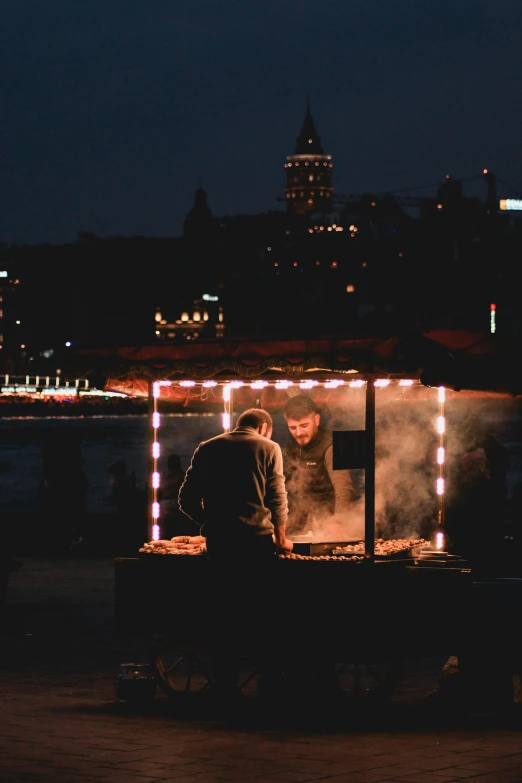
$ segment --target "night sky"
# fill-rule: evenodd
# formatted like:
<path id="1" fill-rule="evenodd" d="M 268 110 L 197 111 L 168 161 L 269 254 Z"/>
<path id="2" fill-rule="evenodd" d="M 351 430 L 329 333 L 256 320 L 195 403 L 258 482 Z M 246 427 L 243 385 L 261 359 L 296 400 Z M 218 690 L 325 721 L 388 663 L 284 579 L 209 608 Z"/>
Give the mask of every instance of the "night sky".
<path id="1" fill-rule="evenodd" d="M 283 209 L 285 155 L 292 154 L 305 112 L 307 93 L 325 152 L 333 156 L 335 192 L 352 193 L 410 190 L 409 195 L 432 195 L 447 172 L 455 178 L 480 178 L 464 185 L 465 195 L 486 196 L 481 171 L 486 166 L 499 177 L 498 198 L 518 196 L 522 190 L 521 128 L 522 0 L 148 0 L 2 0 L 0 7 L 1 136 L 0 243 L 75 242 L 77 231 L 90 231 L 100 235 L 179 237 L 196 188 L 202 183 L 215 216 Z"/>

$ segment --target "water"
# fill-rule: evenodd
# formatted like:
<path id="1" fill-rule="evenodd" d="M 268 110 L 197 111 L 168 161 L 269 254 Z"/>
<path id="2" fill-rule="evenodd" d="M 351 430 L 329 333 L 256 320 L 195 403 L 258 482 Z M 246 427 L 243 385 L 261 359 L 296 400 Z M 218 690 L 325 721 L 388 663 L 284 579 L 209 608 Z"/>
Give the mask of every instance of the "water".
<path id="1" fill-rule="evenodd" d="M 148 420 L 146 415 L 122 416 L 35 418 L 27 417 L 0 419 L 0 512 L 37 512 L 37 490 L 41 472 L 40 456 L 45 437 L 50 430 L 58 427 L 73 430 L 80 438 L 85 472 L 89 485 L 86 513 L 111 513 L 114 509 L 108 494 L 108 466 L 116 460 L 124 458 L 130 470 L 134 470 L 139 487 L 143 488 L 147 479 L 148 437 Z M 182 414 L 163 414 L 160 434 L 161 448 L 159 468 L 164 470 L 168 453 L 179 453 L 184 469 L 189 466 L 192 453 L 200 442 L 222 432 L 220 415 L 213 413 Z M 283 443 L 285 433 L 279 420 L 274 431 L 281 431 Z"/>
<path id="2" fill-rule="evenodd" d="M 40 456 L 43 442 L 50 428 L 61 427 L 71 429 L 80 436 L 85 473 L 89 484 L 87 513 L 111 513 L 114 509 L 108 495 L 108 466 L 116 460 L 123 458 L 135 473 L 139 487 L 144 487 L 147 479 L 148 431 L 147 415 L 121 416 L 32 418 L 26 417 L 0 419 L 0 512 L 35 512 L 37 508 L 37 490 L 41 469 Z M 161 452 L 159 467 L 163 471 L 169 453 L 179 453 L 184 468 L 188 467 L 193 451 L 201 441 L 222 432 L 220 415 L 216 413 L 197 413 L 163 414 L 160 432 Z M 492 431 L 509 452 L 511 463 L 507 482 L 509 495 L 515 482 L 522 481 L 522 400 L 515 401 L 507 399 L 481 406 L 481 415 L 487 418 Z M 355 417 L 353 406 L 350 412 L 344 411 L 340 417 L 331 421 L 334 429 L 364 428 L 364 420 L 359 411 Z M 289 436 L 282 414 L 274 414 L 274 439 L 284 446 Z M 407 433 L 412 433 L 413 421 L 403 419 L 394 425 L 403 442 Z M 378 438 L 391 440 L 387 433 L 379 434 L 379 413 L 377 425 Z M 457 411 L 454 421 L 464 417 Z M 422 429 L 426 427 L 426 422 L 421 420 Z M 464 404 L 463 411 L 467 412 L 468 405 Z M 421 443 L 420 435 L 414 439 Z"/>

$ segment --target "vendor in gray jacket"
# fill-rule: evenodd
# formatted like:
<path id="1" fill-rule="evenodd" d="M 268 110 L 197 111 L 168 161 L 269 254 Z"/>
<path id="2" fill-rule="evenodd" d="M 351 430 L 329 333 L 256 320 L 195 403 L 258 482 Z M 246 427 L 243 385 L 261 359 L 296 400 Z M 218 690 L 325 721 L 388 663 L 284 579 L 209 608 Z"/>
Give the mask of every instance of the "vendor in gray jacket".
<path id="1" fill-rule="evenodd" d="M 179 504 L 181 511 L 201 526 L 201 533 L 207 538 L 207 553 L 212 557 L 256 556 L 273 556 L 277 550 L 290 552 L 293 544 L 286 539 L 286 525 L 288 510 L 281 447 L 271 439 L 273 424 L 270 414 L 265 409 L 253 408 L 245 411 L 239 416 L 234 430 L 221 434 L 203 442 L 196 448 L 179 493 Z"/>
<path id="2" fill-rule="evenodd" d="M 354 501 L 355 493 L 350 470 L 333 470 L 333 456 L 332 435 L 320 426 L 321 415 L 319 409 L 313 400 L 307 394 L 300 394 L 290 398 L 285 405 L 284 414 L 292 440 L 283 450 L 284 465 L 289 504 L 289 528 L 293 534 L 301 532 L 313 521 L 320 521 L 347 512 Z"/>

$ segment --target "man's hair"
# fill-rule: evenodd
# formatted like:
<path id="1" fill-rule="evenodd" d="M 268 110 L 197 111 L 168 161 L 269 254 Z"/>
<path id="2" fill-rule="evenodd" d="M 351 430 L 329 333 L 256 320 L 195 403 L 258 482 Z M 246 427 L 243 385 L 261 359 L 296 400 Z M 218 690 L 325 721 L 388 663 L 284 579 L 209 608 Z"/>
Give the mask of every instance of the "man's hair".
<path id="1" fill-rule="evenodd" d="M 320 412 L 314 401 L 307 394 L 299 394 L 289 399 L 286 403 L 284 409 L 284 414 L 286 419 L 290 419 L 299 420 L 313 413 L 315 414 Z"/>
<path id="2" fill-rule="evenodd" d="M 237 420 L 236 426 L 257 428 L 265 422 L 269 428 L 273 428 L 273 421 L 271 415 L 265 410 L 261 408 L 250 408 L 241 413 Z"/>

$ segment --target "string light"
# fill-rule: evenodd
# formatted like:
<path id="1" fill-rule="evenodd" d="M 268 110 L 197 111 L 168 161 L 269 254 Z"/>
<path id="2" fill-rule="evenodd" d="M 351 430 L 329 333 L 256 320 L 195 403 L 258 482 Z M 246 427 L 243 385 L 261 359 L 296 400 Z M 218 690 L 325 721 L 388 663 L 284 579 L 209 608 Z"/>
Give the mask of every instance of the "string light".
<path id="1" fill-rule="evenodd" d="M 439 408 L 437 420 L 438 445 L 437 452 L 438 476 L 436 482 L 436 493 L 438 498 L 437 521 L 437 531 L 435 541 L 436 550 L 442 550 L 444 546 L 444 535 L 443 531 L 444 515 L 444 506 L 443 497 L 445 490 L 444 468 L 445 460 L 445 455 L 444 436 L 446 429 L 446 424 L 444 410 L 446 391 L 444 387 L 440 386 L 437 391 L 438 403 Z"/>
<path id="2" fill-rule="evenodd" d="M 161 449 L 159 441 L 155 439 L 152 445 L 152 461 L 151 484 L 152 492 L 151 515 L 151 540 L 159 540 L 161 536 L 161 531 L 159 523 L 160 515 L 160 506 L 157 495 L 161 481 L 161 475 L 157 463 L 160 457 Z M 246 384 L 240 380 L 222 382 L 222 393 L 225 411 L 221 414 L 223 430 L 229 433 L 232 423 L 232 390 L 240 388 Z M 298 386 L 302 389 L 311 389 L 321 384 L 325 389 L 334 389 L 347 384 L 351 388 L 363 388 L 367 382 L 361 378 L 355 379 L 347 382 L 339 377 L 321 382 L 310 379 L 300 381 Z M 157 409 L 157 401 L 161 393 L 161 386 L 172 386 L 172 381 L 168 380 L 154 381 L 152 385 L 153 408 L 151 419 L 151 423 L 155 436 L 160 426 L 160 415 Z M 250 383 L 250 388 L 254 390 L 263 388 L 272 385 L 279 390 L 286 390 L 295 384 L 292 380 L 280 379 L 276 381 L 267 381 L 260 378 Z M 204 388 L 212 388 L 221 385 L 218 381 L 212 380 L 199 381 L 193 380 L 183 380 L 178 382 L 180 387 L 193 388 L 199 384 Z M 444 478 L 440 474 L 437 483 L 437 493 L 440 497 L 444 491 Z M 377 379 L 373 384 L 378 388 L 386 387 L 391 383 L 390 379 Z M 444 461 L 444 448 L 440 445 L 437 454 L 437 462 L 441 468 Z M 441 437 L 444 432 L 444 418 L 441 414 L 437 421 L 438 432 Z M 399 386 L 411 386 L 416 382 L 408 379 L 402 379 L 397 381 Z M 444 403 L 444 388 L 439 387 L 439 402 Z"/>

